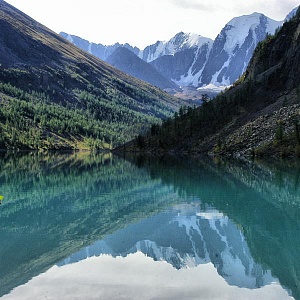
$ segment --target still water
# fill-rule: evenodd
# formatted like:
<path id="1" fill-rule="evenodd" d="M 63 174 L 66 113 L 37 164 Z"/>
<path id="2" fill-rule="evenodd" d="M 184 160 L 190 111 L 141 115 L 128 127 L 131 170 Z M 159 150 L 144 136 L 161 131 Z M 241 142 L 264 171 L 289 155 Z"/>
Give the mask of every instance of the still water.
<path id="1" fill-rule="evenodd" d="M 157 159 L 141 158 L 122 159 L 108 154 L 97 155 L 81 154 L 35 154 L 0 155 L 0 194 L 3 198 L 0 207 L 0 299 L 221 299 L 300 299 L 300 165 L 292 162 L 248 162 L 197 160 L 166 158 Z"/>

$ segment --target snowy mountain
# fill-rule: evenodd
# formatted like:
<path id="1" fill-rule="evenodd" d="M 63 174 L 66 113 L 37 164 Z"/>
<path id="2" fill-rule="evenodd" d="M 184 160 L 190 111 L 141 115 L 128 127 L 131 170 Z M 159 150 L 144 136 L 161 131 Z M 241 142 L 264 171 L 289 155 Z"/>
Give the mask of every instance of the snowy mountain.
<path id="1" fill-rule="evenodd" d="M 60 34 L 79 47 L 100 58 L 106 60 L 115 50 L 121 46 L 126 48 L 154 67 L 162 75 L 180 86 L 191 86 L 196 88 L 209 85 L 218 86 L 226 86 L 230 85 L 238 79 L 245 70 L 257 45 L 260 41 L 264 40 L 267 34 L 274 34 L 276 29 L 282 25 L 284 21 L 276 21 L 265 16 L 259 13 L 252 13 L 254 14 L 237 17 L 226 24 L 214 41 L 196 34 L 186 33 L 181 32 L 177 34 L 168 41 L 157 41 L 155 44 L 147 46 L 143 51 L 128 44 L 123 45 L 117 44 L 109 46 L 104 46 L 100 44 L 95 44 L 71 35 L 64 33 Z M 296 8 L 286 17 L 289 18 L 295 14 Z"/>
<path id="2" fill-rule="evenodd" d="M 207 42 L 182 50 L 171 55 L 167 55 L 161 56 L 155 60 L 149 63 L 159 71 L 166 77 L 169 78 L 181 86 L 187 86 L 191 85 L 198 86 L 198 79 L 206 63 L 213 44 L 213 40 L 208 40 Z"/>
<path id="3" fill-rule="evenodd" d="M 233 19 L 228 23 L 225 26 L 215 40 L 206 64 L 200 76 L 199 75 L 198 85 L 201 86 L 210 84 L 219 85 L 229 85 L 238 79 L 241 74 L 245 71 L 248 64 L 257 45 L 260 41 L 264 40 L 267 34 L 274 34 L 276 29 L 282 25 L 282 22 L 276 21 L 269 18 L 262 14 L 254 13 L 253 14 L 239 17 Z"/>
<path id="4" fill-rule="evenodd" d="M 282 22 L 275 21 L 259 13 L 255 13 L 250 15 L 238 17 L 233 19 L 228 23 L 224 27 L 213 43 L 209 41 L 191 49 L 184 49 L 171 56 L 164 56 L 160 57 L 151 63 L 155 68 L 181 86 L 187 86 L 191 85 L 195 87 L 203 86 L 211 84 L 217 86 L 228 86 L 238 79 L 240 75 L 244 72 L 251 58 L 257 44 L 265 38 L 268 33 L 273 34 L 278 27 L 282 25 Z"/>
<path id="5" fill-rule="evenodd" d="M 228 284 L 244 288 L 249 288 L 254 289 L 278 281 L 272 276 L 270 271 L 265 270 L 260 264 L 256 263 L 251 255 L 249 248 L 241 231 L 234 223 L 221 213 L 213 209 L 209 209 L 205 211 L 201 211 L 199 207 L 192 205 L 182 205 L 172 211 L 163 213 L 129 226 L 82 250 L 74 254 L 60 263 L 59 266 L 80 261 L 89 257 L 98 256 L 105 254 L 114 257 L 120 256 L 125 257 L 131 253 L 141 252 L 156 261 L 163 261 L 169 263 L 176 269 L 187 268 L 192 268 L 202 264 L 212 263 L 215 267 L 220 275 L 226 280 Z"/>
<path id="6" fill-rule="evenodd" d="M 118 43 L 113 45 L 105 46 L 101 44 L 95 44 L 76 36 L 61 32 L 60 35 L 65 38 L 78 47 L 88 52 L 109 63 L 124 72 L 168 91 L 178 90 L 179 88 L 172 78 L 178 78 L 189 70 L 191 64 L 199 64 L 199 60 L 203 64 L 206 59 L 206 55 L 213 41 L 209 39 L 196 34 L 188 34 L 181 32 L 177 34 L 168 41 L 159 41 L 152 45 L 148 46 L 143 50 L 141 50 L 128 44 L 122 45 Z M 168 60 L 168 56 L 175 56 L 175 62 L 172 69 L 169 63 L 165 68 L 156 68 L 155 64 L 152 66 L 147 63 L 164 56 Z M 136 54 L 136 60 L 127 52 L 125 56 L 125 50 L 119 50 L 125 48 Z M 115 53 L 123 54 L 119 57 Z M 146 62 L 142 65 L 141 59 Z M 121 57 L 127 61 L 122 62 Z M 144 65 L 144 70 L 140 67 Z M 181 53 L 177 55 L 178 51 Z"/>

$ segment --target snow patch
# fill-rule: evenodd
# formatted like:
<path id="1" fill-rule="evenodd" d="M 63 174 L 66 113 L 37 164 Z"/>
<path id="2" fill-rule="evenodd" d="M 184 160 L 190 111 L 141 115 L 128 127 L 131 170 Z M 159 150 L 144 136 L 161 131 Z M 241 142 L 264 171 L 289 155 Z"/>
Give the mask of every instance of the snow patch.
<path id="1" fill-rule="evenodd" d="M 74 42 L 73 38 L 69 33 L 66 38 L 66 39 L 72 43 Z"/>
<path id="2" fill-rule="evenodd" d="M 92 54 L 93 54 L 92 51 L 92 43 L 89 43 L 88 50 L 89 53 Z"/>
<path id="3" fill-rule="evenodd" d="M 218 93 L 224 91 L 227 87 L 228 89 L 229 85 L 225 86 L 226 85 L 221 85 L 217 83 L 215 84 L 210 84 L 197 88 L 198 91 L 210 91 Z"/>

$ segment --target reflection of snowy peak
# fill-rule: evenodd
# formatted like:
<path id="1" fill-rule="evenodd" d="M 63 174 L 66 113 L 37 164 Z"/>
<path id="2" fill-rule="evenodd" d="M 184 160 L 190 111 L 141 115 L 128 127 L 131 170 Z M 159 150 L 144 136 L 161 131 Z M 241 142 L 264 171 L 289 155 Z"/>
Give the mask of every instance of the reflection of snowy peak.
<path id="1" fill-rule="evenodd" d="M 124 229 L 117 232 L 73 255 L 59 265 L 73 263 L 91 256 L 98 256 L 104 254 L 108 254 L 114 257 L 120 256 L 124 257 L 132 253 L 141 252 L 157 261 L 164 261 L 170 264 L 176 269 L 196 267 L 201 264 L 213 263 L 218 272 L 230 285 L 234 285 L 240 287 L 257 288 L 275 281 L 270 272 L 262 269 L 261 265 L 257 264 L 252 257 L 246 242 L 242 233 L 235 224 L 226 217 L 216 211 L 200 212 L 197 213 L 194 206 L 192 215 L 191 212 L 192 206 L 186 206 L 184 210 L 188 207 L 189 213 L 182 214 L 182 207 L 167 213 L 163 213 L 139 223 L 131 225 Z"/>

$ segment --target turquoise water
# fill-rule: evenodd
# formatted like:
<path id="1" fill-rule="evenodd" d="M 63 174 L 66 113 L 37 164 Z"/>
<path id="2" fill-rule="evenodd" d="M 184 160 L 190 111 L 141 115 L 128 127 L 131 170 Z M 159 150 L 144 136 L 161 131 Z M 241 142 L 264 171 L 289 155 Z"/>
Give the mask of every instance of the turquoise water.
<path id="1" fill-rule="evenodd" d="M 300 299 L 300 263 L 299 259 L 300 239 L 300 165 L 292 162 L 249 162 L 198 160 L 167 158 L 154 159 L 140 157 L 125 160 L 108 154 L 99 155 L 58 153 L 54 154 L 35 154 L 0 155 L 0 194 L 3 198 L 0 207 L 0 299 Z"/>

